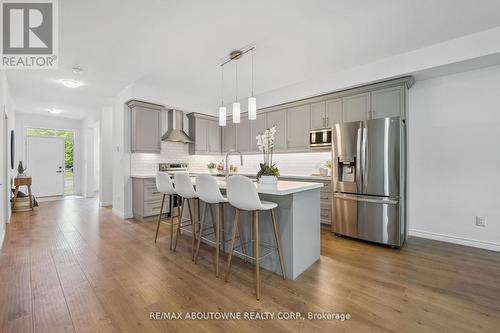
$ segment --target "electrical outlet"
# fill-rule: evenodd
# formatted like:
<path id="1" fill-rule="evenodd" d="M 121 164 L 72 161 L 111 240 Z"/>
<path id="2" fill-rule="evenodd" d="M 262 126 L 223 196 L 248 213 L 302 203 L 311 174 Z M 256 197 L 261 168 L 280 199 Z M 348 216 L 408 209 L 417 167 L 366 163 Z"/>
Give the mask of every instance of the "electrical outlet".
<path id="1" fill-rule="evenodd" d="M 485 227 L 486 225 L 486 220 L 487 220 L 486 216 L 476 216 L 476 226 Z"/>

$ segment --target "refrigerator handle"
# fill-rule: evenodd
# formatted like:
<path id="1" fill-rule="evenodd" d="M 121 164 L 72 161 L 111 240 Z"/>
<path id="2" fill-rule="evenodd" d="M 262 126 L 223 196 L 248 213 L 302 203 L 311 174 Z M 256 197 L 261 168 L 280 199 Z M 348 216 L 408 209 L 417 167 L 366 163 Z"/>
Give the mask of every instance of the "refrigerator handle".
<path id="1" fill-rule="evenodd" d="M 366 121 L 362 121 L 362 127 L 361 152 L 362 160 L 361 164 L 361 168 L 362 188 L 362 192 L 364 193 L 366 192 L 367 182 L 367 163 L 366 163 L 368 159 L 367 156 L 367 152 L 368 134 Z"/>
<path id="2" fill-rule="evenodd" d="M 357 130 L 356 152 L 356 159 L 355 163 L 356 171 L 355 177 L 356 185 L 358 191 L 362 189 L 363 184 L 361 164 L 362 162 L 362 146 L 361 148 L 362 140 L 362 123 L 360 123 L 360 127 Z"/>

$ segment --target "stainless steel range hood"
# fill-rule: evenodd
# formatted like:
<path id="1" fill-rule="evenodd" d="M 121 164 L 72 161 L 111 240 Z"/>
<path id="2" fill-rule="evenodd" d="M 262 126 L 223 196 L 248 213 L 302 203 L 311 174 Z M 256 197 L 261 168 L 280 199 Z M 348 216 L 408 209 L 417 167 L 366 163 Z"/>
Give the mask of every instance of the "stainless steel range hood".
<path id="1" fill-rule="evenodd" d="M 168 129 L 166 133 L 162 136 L 161 141 L 170 141 L 177 142 L 190 143 L 194 142 L 191 139 L 184 131 L 183 122 L 184 124 L 184 112 L 177 110 L 168 110 Z"/>

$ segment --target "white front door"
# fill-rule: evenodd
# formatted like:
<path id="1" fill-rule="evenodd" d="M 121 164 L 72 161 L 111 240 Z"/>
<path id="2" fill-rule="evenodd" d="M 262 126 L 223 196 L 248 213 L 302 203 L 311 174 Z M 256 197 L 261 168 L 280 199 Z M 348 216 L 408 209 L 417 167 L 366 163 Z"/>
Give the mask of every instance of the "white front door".
<path id="1" fill-rule="evenodd" d="M 54 196 L 59 196 L 64 194 L 64 155 L 65 151 L 64 147 L 64 138 L 50 137 L 41 137 L 29 136 L 27 139 L 27 162 L 26 166 L 28 175 L 32 177 L 32 190 L 34 195 L 39 197 Z"/>

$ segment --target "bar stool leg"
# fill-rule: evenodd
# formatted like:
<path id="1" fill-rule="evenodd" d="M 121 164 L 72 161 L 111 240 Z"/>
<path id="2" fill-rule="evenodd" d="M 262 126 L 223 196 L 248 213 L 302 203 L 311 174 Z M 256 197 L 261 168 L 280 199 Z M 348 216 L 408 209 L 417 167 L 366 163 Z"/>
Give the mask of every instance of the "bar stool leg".
<path id="1" fill-rule="evenodd" d="M 222 235 L 222 248 L 223 254 L 225 251 L 225 245 L 226 241 L 225 236 L 225 227 L 224 212 L 224 208 L 223 203 L 219 203 L 219 208 L 220 224 Z"/>
<path id="2" fill-rule="evenodd" d="M 186 198 L 182 198 L 181 206 L 178 218 L 178 232 L 175 239 L 174 247 L 173 251 L 175 252 L 176 251 L 177 243 L 179 237 L 181 233 L 180 232 L 181 225 L 182 221 L 182 215 L 183 215 Z"/>
<path id="3" fill-rule="evenodd" d="M 219 264 L 220 242 L 220 212 L 217 208 L 215 213 L 211 205 L 210 208 L 215 234 L 216 241 L 215 242 L 215 249 L 216 247 L 215 256 L 215 273 L 216 277 L 219 277 Z"/>
<path id="4" fill-rule="evenodd" d="M 235 241 L 237 228 L 239 217 L 239 209 L 236 209 L 235 215 L 235 219 L 233 223 L 232 235 L 231 240 L 228 258 L 227 265 L 226 263 L 225 279 L 226 283 L 228 281 L 230 269 L 231 261 L 234 249 L 234 245 Z"/>
<path id="5" fill-rule="evenodd" d="M 206 213 L 207 207 L 209 204 L 207 203 L 204 207 L 203 214 L 202 212 L 202 217 L 200 226 L 200 230 L 198 240 L 195 254 L 194 258 L 194 262 L 197 263 L 197 260 L 200 246 L 201 240 L 202 235 L 205 221 L 206 217 Z"/>
<path id="6" fill-rule="evenodd" d="M 159 231 L 163 209 L 165 197 L 165 194 L 163 194 L 162 199 L 161 205 L 160 212 L 158 219 L 157 227 L 156 231 L 155 240 L 155 244 L 157 241 L 157 239 Z"/>
<path id="7" fill-rule="evenodd" d="M 193 214 L 191 206 L 189 199 L 187 199 L 187 203 L 190 217 L 191 221 L 192 231 L 192 239 L 191 243 L 192 247 L 192 261 L 194 261 L 195 242 L 196 236 L 196 225 L 193 218 Z"/>
<path id="8" fill-rule="evenodd" d="M 276 221 L 274 209 L 270 209 L 272 221 L 274 232 L 275 240 L 276 244 L 276 248 L 280 263 L 282 274 L 282 279 L 286 279 L 285 271 L 284 267 L 284 263 L 282 255 L 281 247 L 279 237 L 278 227 Z"/>
<path id="9" fill-rule="evenodd" d="M 173 195 L 169 195 L 169 211 L 171 216 L 170 219 L 170 251 L 174 250 L 173 249 L 173 236 L 174 230 L 173 205 Z M 160 213 L 161 215 L 161 212 Z"/>
<path id="10" fill-rule="evenodd" d="M 260 281 L 259 250 L 259 239 L 258 216 L 258 211 L 256 211 L 252 214 L 256 214 L 254 215 L 253 224 L 253 237 L 254 235 L 253 249 L 255 261 L 255 280 L 256 296 L 257 300 L 260 300 Z"/>
<path id="11" fill-rule="evenodd" d="M 242 228 L 241 229 L 241 224 L 239 220 L 238 223 L 238 233 L 240 242 L 240 246 L 244 255 L 247 255 L 246 245 L 243 244 L 245 239 L 244 236 L 244 232 Z M 244 257 L 244 262 L 248 262 L 247 257 Z"/>

